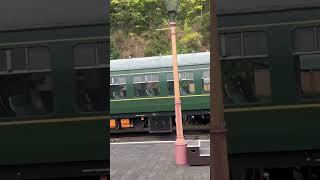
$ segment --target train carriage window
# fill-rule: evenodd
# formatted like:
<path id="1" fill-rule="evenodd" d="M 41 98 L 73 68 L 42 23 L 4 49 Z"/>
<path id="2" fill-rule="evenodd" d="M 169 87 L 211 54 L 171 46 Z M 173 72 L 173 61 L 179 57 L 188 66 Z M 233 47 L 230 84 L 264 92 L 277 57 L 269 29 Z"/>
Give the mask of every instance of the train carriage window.
<path id="1" fill-rule="evenodd" d="M 102 65 L 107 64 L 108 56 L 108 50 L 107 43 L 98 43 L 98 64 Z"/>
<path id="2" fill-rule="evenodd" d="M 93 68 L 89 69 L 84 69 L 76 70 L 76 88 L 77 106 L 79 111 L 82 112 L 99 112 L 106 111 L 107 109 L 108 86 L 109 85 L 105 82 L 108 82 L 108 76 L 106 72 L 106 69 L 102 68 Z"/>
<path id="3" fill-rule="evenodd" d="M 195 88 L 194 77 L 193 72 L 179 72 L 180 87 L 180 91 L 181 95 L 185 95 L 194 94 L 195 92 Z M 174 86 L 173 73 L 168 73 L 167 76 L 167 80 L 168 94 L 170 95 L 174 95 Z"/>
<path id="4" fill-rule="evenodd" d="M 47 47 L 32 47 L 34 48 L 29 48 L 27 49 L 28 55 L 28 64 L 29 70 L 48 70 L 50 67 L 50 56 L 49 51 Z"/>
<path id="5" fill-rule="evenodd" d="M 18 48 L 7 51 L 7 58 L 10 59 L 11 63 L 11 67 L 10 71 L 27 71 L 27 59 L 26 48 Z"/>
<path id="6" fill-rule="evenodd" d="M 222 62 L 223 74 L 223 82 L 224 100 L 226 105 L 238 105 L 252 103 L 259 103 L 269 101 L 271 97 L 270 72 L 270 68 L 269 61 L 265 60 L 226 60 Z"/>
<path id="7" fill-rule="evenodd" d="M 256 31 L 258 32 L 247 32 L 229 33 L 225 33 L 220 35 L 220 46 L 221 56 L 227 58 L 233 57 L 231 58 L 241 57 L 256 56 L 267 55 L 268 51 L 267 44 L 267 40 L 266 33 L 261 31 Z"/>
<path id="8" fill-rule="evenodd" d="M 228 34 L 224 34 L 220 36 L 222 47 L 221 45 L 222 52 L 222 56 L 228 56 L 226 57 L 237 56 L 242 56 L 242 52 L 241 33 L 230 33 Z"/>
<path id="9" fill-rule="evenodd" d="M 111 76 L 110 79 L 110 95 L 111 99 L 119 99 L 127 97 L 127 92 L 126 81 L 126 77 L 116 76 Z"/>
<path id="10" fill-rule="evenodd" d="M 174 73 L 167 73 L 167 81 L 174 81 L 173 74 Z M 179 73 L 179 77 L 180 79 L 180 75 Z"/>
<path id="11" fill-rule="evenodd" d="M 243 33 L 244 45 L 244 54 L 245 56 L 256 55 L 262 55 L 267 54 L 267 40 L 266 36 L 264 32 L 245 32 Z"/>
<path id="12" fill-rule="evenodd" d="M 19 48 L 15 49 L 0 50 L 0 60 L 3 62 L 7 62 L 1 64 L 3 72 L 0 76 L 0 84 L 5 84 L 5 86 L 0 86 L 0 117 L 17 116 L 38 115 L 49 114 L 53 112 L 53 101 L 52 82 L 50 70 L 51 70 L 50 63 L 50 56 L 47 63 L 46 68 L 47 72 L 32 72 L 33 64 L 34 57 L 31 51 L 31 58 L 27 58 L 27 48 Z M 37 68 L 42 70 L 42 66 Z M 40 47 L 34 47 L 37 49 Z"/>
<path id="13" fill-rule="evenodd" d="M 100 65 L 106 65 L 108 60 L 107 55 L 108 51 L 106 42 L 93 42 L 95 43 L 80 44 L 76 45 L 73 50 L 73 57 L 75 73 L 76 85 L 76 89 L 77 105 L 78 111 L 83 112 L 98 112 L 107 111 L 108 96 L 109 92 L 109 78 L 107 69 Z"/>
<path id="14" fill-rule="evenodd" d="M 7 70 L 7 63 L 6 52 L 4 50 L 0 50 L 0 74 L 2 72 L 6 72 Z"/>
<path id="15" fill-rule="evenodd" d="M 159 78 L 159 74 L 152 74 L 151 77 L 151 81 L 154 82 L 159 82 L 160 76 Z"/>
<path id="16" fill-rule="evenodd" d="M 96 65 L 97 52 L 96 51 L 96 44 L 94 43 L 90 44 L 80 44 L 76 46 L 75 45 L 74 52 L 74 65 L 77 67 L 81 67 L 92 66 Z"/>
<path id="17" fill-rule="evenodd" d="M 145 74 L 143 75 L 138 75 L 133 77 L 134 95 L 136 97 L 143 97 L 154 96 L 158 96 L 160 95 L 160 91 L 159 74 Z"/>
<path id="18" fill-rule="evenodd" d="M 311 51 L 315 50 L 315 36 L 314 31 L 315 31 L 314 27 L 309 27 L 307 28 L 298 28 L 293 31 L 294 39 L 294 48 L 295 52 L 300 52 Z"/>
<path id="19" fill-rule="evenodd" d="M 203 89 L 204 93 L 210 93 L 210 70 L 205 70 L 207 71 L 202 72 L 202 79 Z"/>
<path id="20" fill-rule="evenodd" d="M 315 54 L 311 55 L 303 55 L 299 57 L 299 61 L 298 61 L 300 73 L 300 94 L 302 97 L 309 98 L 319 98 L 320 96 L 320 54 Z"/>
<path id="21" fill-rule="evenodd" d="M 317 48 L 319 51 L 320 47 L 320 27 L 317 27 Z"/>
<path id="22" fill-rule="evenodd" d="M 15 116 L 36 115 L 47 114 L 53 112 L 53 106 L 52 83 L 50 73 L 29 73 L 25 74 L 21 74 L 1 75 L 0 80 L 1 84 L 5 84 L 8 86 L 0 88 L 0 116 Z"/>

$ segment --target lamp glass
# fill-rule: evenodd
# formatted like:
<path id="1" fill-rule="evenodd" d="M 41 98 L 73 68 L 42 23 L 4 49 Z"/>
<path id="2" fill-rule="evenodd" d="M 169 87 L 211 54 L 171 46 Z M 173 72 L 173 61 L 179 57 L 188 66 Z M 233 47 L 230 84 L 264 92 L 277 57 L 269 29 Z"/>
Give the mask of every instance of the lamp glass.
<path id="1" fill-rule="evenodd" d="M 163 0 L 164 3 L 166 7 L 168 14 L 168 15 L 170 18 L 172 22 L 174 20 L 176 15 L 177 15 L 178 11 L 179 1 L 181 0 Z"/>
<path id="2" fill-rule="evenodd" d="M 165 5 L 168 12 L 176 12 L 177 14 L 179 4 L 179 0 L 164 0 Z"/>

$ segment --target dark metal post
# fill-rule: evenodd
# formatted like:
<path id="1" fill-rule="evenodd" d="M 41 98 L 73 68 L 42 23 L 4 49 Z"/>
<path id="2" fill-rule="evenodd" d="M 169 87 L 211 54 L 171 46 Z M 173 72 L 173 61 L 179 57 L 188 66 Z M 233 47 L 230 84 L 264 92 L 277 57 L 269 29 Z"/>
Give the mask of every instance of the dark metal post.
<path id="1" fill-rule="evenodd" d="M 221 69 L 219 46 L 217 27 L 216 1 L 217 0 L 212 0 L 210 5 L 211 11 L 211 36 L 210 40 L 211 45 L 210 62 L 210 69 L 211 83 L 210 81 L 212 92 L 210 97 L 211 103 L 210 120 L 211 124 L 210 137 L 210 148 L 211 152 L 210 156 L 211 160 L 210 173 L 210 180 L 229 180 L 228 152 L 227 147 L 227 143 L 226 138 L 227 132 L 225 128 L 224 115 L 224 107 L 222 90 Z"/>

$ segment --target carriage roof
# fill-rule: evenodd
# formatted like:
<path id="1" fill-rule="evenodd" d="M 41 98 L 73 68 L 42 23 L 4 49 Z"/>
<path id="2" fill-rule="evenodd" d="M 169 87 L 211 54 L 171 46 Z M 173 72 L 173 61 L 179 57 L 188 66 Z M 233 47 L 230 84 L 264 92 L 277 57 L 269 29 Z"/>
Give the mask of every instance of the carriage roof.
<path id="1" fill-rule="evenodd" d="M 225 14 L 244 13 L 271 11 L 276 11 L 292 9 L 300 9 L 309 8 L 320 7 L 320 1 L 318 0 L 217 0 L 217 13 L 221 15 Z"/>
<path id="2" fill-rule="evenodd" d="M 172 57 L 171 55 L 169 56 L 158 56 L 150 57 L 136 58 L 126 59 L 112 60 L 111 63 L 110 70 L 113 71 L 117 71 L 134 70 L 164 68 L 172 67 Z M 210 53 L 208 52 L 201 52 L 201 53 L 179 54 L 178 57 L 178 62 L 179 66 L 185 66 L 198 65 L 209 64 L 210 62 Z"/>
<path id="3" fill-rule="evenodd" d="M 82 25 L 103 24 L 107 24 L 108 8 L 108 3 L 104 0 L 0 0 L 0 31 L 22 30 L 25 29 L 48 28 L 54 27 L 77 26 Z"/>

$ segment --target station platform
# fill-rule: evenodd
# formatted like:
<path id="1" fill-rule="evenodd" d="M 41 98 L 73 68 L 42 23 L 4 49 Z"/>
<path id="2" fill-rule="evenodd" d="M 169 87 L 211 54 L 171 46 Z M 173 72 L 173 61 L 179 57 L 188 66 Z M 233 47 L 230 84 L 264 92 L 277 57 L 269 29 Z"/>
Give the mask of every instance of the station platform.
<path id="1" fill-rule="evenodd" d="M 110 150 L 110 165 L 111 167 L 110 172 L 112 180 L 210 180 L 210 166 L 191 166 L 187 165 L 179 166 L 175 164 L 175 141 L 150 141 L 148 142 L 133 142 L 111 143 Z"/>

